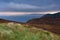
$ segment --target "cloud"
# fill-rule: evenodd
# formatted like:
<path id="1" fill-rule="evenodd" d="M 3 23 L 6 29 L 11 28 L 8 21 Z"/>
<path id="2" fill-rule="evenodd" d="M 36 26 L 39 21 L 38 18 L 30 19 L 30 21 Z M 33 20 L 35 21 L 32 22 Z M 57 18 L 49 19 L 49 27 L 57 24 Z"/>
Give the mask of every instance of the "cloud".
<path id="1" fill-rule="evenodd" d="M 0 12 L 0 16 L 15 16 L 19 15 L 19 16 L 23 15 L 32 14 L 42 14 L 39 12 Z M 44 13 L 43 12 L 43 14 L 44 14 Z"/>
<path id="2" fill-rule="evenodd" d="M 0 16 L 15 16 L 19 15 L 19 16 L 23 15 L 32 14 L 49 14 L 47 13 L 52 14 L 59 12 L 60 12 L 60 11 L 52 11 L 50 12 L 0 12 Z"/>
<path id="3" fill-rule="evenodd" d="M 14 3 L 10 3 L 5 6 L 7 6 L 11 8 L 22 9 L 35 9 L 40 7 L 36 6 L 25 4 L 20 4 Z"/>
<path id="4" fill-rule="evenodd" d="M 19 3 L 18 2 L 17 3 L 12 1 L 11 2 L 0 2 L 0 11 L 14 11 L 15 12 L 16 11 L 16 12 L 40 12 L 40 11 L 57 11 L 57 10 L 59 11 L 60 9 L 59 8 L 60 8 L 60 6 L 54 3 L 51 4 L 47 3 L 49 1 L 42 3 L 41 4 L 39 3 L 40 5 L 39 6 L 37 5 L 38 3 L 35 3 L 33 2 L 35 5 L 32 4 L 27 4 L 27 3 Z M 44 4 L 44 3 L 46 3 Z M 43 5 L 45 5 L 43 6 Z M 40 1 L 39 1 L 40 2 Z"/>
<path id="5" fill-rule="evenodd" d="M 11 10 L 23 10 L 28 9 L 26 10 L 31 9 L 39 9 L 40 7 L 27 4 L 20 4 L 11 2 L 9 3 L 0 3 L 0 9 L 1 11 L 5 11 L 8 10 L 6 11 Z"/>

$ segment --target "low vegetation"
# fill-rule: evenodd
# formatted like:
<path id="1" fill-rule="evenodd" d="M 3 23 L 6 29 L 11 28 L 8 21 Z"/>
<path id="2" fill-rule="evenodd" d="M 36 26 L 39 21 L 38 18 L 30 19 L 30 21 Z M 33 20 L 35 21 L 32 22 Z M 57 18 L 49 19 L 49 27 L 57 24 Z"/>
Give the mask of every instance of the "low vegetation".
<path id="1" fill-rule="evenodd" d="M 1 23 L 0 26 L 0 40 L 60 40 L 60 36 L 56 34 L 54 34 L 50 32 L 40 29 L 30 26 L 18 24 L 16 23 Z"/>

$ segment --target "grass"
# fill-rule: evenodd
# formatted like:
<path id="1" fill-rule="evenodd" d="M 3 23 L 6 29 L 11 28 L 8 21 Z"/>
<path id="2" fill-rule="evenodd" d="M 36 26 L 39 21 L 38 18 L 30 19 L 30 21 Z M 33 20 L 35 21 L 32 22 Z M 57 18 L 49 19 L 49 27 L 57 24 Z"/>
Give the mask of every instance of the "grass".
<path id="1" fill-rule="evenodd" d="M 25 26 L 20 24 L 14 23 L 1 23 L 0 26 L 0 40 L 60 40 L 60 36 L 56 34 L 54 34 L 50 32 L 40 29 L 33 27 L 28 26 L 28 27 Z M 30 27 L 30 28 L 29 29 L 29 27 Z"/>

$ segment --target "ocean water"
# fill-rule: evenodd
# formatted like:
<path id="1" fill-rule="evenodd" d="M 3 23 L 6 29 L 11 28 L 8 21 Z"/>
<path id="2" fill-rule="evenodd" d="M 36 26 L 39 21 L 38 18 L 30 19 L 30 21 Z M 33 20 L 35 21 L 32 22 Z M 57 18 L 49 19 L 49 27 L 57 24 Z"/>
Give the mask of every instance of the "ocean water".
<path id="1" fill-rule="evenodd" d="M 27 15 L 22 15 L 10 16 L 0 16 L 0 19 L 4 19 L 13 21 L 20 22 L 27 22 L 27 21 L 35 18 L 39 18 L 43 16 L 42 14 L 25 14 Z"/>

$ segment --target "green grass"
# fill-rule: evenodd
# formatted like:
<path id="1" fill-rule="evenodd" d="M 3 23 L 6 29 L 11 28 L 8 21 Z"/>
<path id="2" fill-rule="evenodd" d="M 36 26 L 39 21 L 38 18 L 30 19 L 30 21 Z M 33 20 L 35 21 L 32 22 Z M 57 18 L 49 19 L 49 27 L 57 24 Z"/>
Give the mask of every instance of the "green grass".
<path id="1" fill-rule="evenodd" d="M 56 34 L 54 34 L 50 32 L 40 29 L 30 26 L 32 27 L 29 26 L 27 27 L 25 26 L 20 24 L 8 23 L 9 24 L 5 23 L 1 23 L 3 24 L 0 24 L 0 40 L 60 40 L 60 36 Z M 29 29 L 29 27 L 30 27 L 30 28 Z"/>

